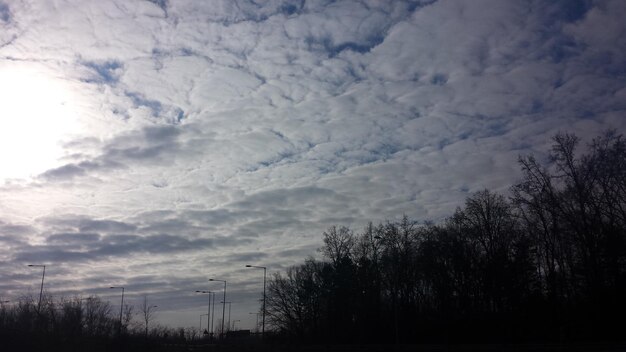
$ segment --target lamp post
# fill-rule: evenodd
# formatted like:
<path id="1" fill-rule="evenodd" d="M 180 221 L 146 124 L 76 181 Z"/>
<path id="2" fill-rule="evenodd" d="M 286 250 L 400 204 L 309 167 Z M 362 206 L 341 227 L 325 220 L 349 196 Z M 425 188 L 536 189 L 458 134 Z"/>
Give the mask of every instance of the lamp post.
<path id="1" fill-rule="evenodd" d="M 212 300 L 212 305 L 211 312 L 212 310 L 211 319 L 211 324 L 210 335 L 211 339 L 213 338 L 214 330 L 214 323 L 215 305 L 215 292 L 211 292 Z"/>
<path id="2" fill-rule="evenodd" d="M 43 267 L 42 279 L 41 283 L 39 300 L 38 305 L 38 314 L 40 311 L 41 304 L 42 298 L 43 288 L 44 282 L 46 265 L 36 265 L 30 264 L 27 266 L 32 267 Z"/>
<path id="3" fill-rule="evenodd" d="M 213 292 L 211 291 L 197 290 L 194 292 L 204 294 L 208 294 L 209 299 L 208 302 L 208 307 L 207 314 L 204 315 L 207 315 L 207 333 L 210 333 L 211 325 L 210 327 L 211 309 L 211 295 Z"/>
<path id="4" fill-rule="evenodd" d="M 118 334 L 121 334 L 122 322 L 123 305 L 124 299 L 124 294 L 125 288 L 123 287 L 117 287 L 113 286 L 109 288 L 112 289 L 120 289 L 122 290 L 121 299 L 120 315 L 119 322 Z"/>
<path id="5" fill-rule="evenodd" d="M 266 267 L 262 266 L 246 265 L 247 268 L 254 268 L 263 269 L 264 273 L 263 282 L 263 296 L 262 315 L 262 339 L 264 338 L 265 322 L 266 301 Z"/>
<path id="6" fill-rule="evenodd" d="M 223 311 L 221 329 L 221 335 L 223 338 L 224 331 L 224 327 L 225 309 L 226 287 L 227 283 L 225 280 L 221 280 L 215 279 L 210 278 L 209 281 L 215 281 L 222 282 L 224 283 L 223 298 Z"/>

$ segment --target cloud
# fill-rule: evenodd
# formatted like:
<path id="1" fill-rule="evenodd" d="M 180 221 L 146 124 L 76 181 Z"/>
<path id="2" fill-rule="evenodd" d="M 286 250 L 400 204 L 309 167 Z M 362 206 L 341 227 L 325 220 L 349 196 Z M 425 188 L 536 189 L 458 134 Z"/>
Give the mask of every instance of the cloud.
<path id="1" fill-rule="evenodd" d="M 95 171 L 105 171 L 124 167 L 124 165 L 117 162 L 103 160 L 105 162 L 95 161 L 82 161 L 78 163 L 72 163 L 61 166 L 60 167 L 48 170 L 39 176 L 42 179 L 49 181 L 60 181 L 71 180 L 76 177 L 84 176 Z"/>
<path id="2" fill-rule="evenodd" d="M 16 224 L 8 222 L 4 222 L 0 220 L 0 234 L 9 236 L 14 237 L 22 237 L 27 235 L 32 234 L 37 230 L 30 225 L 20 224 Z"/>
<path id="3" fill-rule="evenodd" d="M 78 261 L 89 262 L 111 258 L 126 258 L 130 256 L 143 254 L 158 255 L 166 255 L 172 253 L 207 250 L 217 247 L 224 248 L 250 243 L 249 239 L 226 236 L 213 236 L 209 238 L 199 238 L 195 236 L 190 236 L 185 231 L 185 226 L 178 226 L 176 235 L 158 232 L 159 226 L 140 228 L 133 225 L 112 221 L 94 220 L 79 218 L 78 223 L 74 224 L 76 227 L 70 225 L 73 221 L 62 219 L 47 219 L 48 225 L 54 224 L 65 229 L 77 228 L 77 232 L 54 233 L 47 234 L 45 244 L 36 244 L 32 245 L 21 241 L 15 241 L 12 237 L 0 238 L 4 242 L 11 240 L 20 246 L 15 251 L 13 260 L 19 262 L 26 262 L 39 261 L 65 264 Z"/>
<path id="4" fill-rule="evenodd" d="M 75 158 L 84 159 L 77 162 L 73 162 L 47 171 L 38 176 L 41 179 L 53 182 L 71 180 L 77 177 L 91 175 L 97 176 L 114 170 L 128 168 L 128 164 L 133 162 L 148 163 L 155 163 L 162 162 L 177 151 L 177 139 L 180 132 L 176 127 L 169 125 L 147 126 L 139 130 L 135 130 L 116 136 L 102 145 L 97 156 L 88 158 L 81 154 L 75 155 Z M 81 149 L 85 141 L 80 140 L 67 146 Z M 86 142 L 90 144 L 91 140 Z"/>
<path id="5" fill-rule="evenodd" d="M 0 2 L 0 20 L 6 23 L 10 21 L 11 19 L 11 12 L 9 7 L 6 3 L 2 2 Z"/>
<path id="6" fill-rule="evenodd" d="M 63 233 L 59 234 L 55 233 L 47 237 L 47 241 L 51 243 L 71 244 L 72 243 L 82 243 L 89 244 L 94 242 L 98 242 L 101 238 L 100 234 L 94 233 Z"/>
<path id="7" fill-rule="evenodd" d="M 405 214 L 420 220 L 440 220 L 451 214 L 468 194 L 486 187 L 503 192 L 518 178 L 517 155 L 545 152 L 555 131 L 573 131 L 587 140 L 608 127 L 624 132 L 626 27 L 619 15 L 625 11 L 623 1 L 400 1 L 239 1 L 84 1 L 77 5 L 66 1 L 0 4 L 0 60 L 44 66 L 72 90 L 72 104 L 80 108 L 81 131 L 60 141 L 65 156 L 33 180 L 5 180 L 0 196 L 5 223 L 0 224 L 0 240 L 12 246 L 1 258 L 50 261 L 57 267 L 51 278 L 68 284 L 74 271 L 77 291 L 102 283 L 97 278 L 129 284 L 179 308 L 197 306 L 202 300 L 175 287 L 204 286 L 208 274 L 233 280 L 233 295 L 251 298 L 257 273 L 243 272 L 231 263 L 262 262 L 279 270 L 317 253 L 321 232 L 331 225 L 348 225 L 358 230 L 369 221 L 379 222 Z M 28 286 L 29 277 L 15 277 L 11 291 Z M 25 270 L 6 264 L 7 272 Z"/>
<path id="8" fill-rule="evenodd" d="M 179 132 L 177 129 L 171 126 L 149 126 L 141 130 L 117 137 L 108 143 L 104 148 L 104 154 L 99 157 L 104 160 L 117 161 L 115 160 L 132 161 L 149 161 L 157 159 L 165 154 L 174 152 Z"/>

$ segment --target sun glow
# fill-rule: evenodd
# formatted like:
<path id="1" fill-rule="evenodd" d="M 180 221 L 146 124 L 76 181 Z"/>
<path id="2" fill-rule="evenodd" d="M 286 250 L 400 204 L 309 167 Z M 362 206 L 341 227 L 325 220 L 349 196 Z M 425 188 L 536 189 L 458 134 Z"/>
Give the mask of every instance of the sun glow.
<path id="1" fill-rule="evenodd" d="M 0 182 L 9 179 L 21 179 L 33 177 L 60 164 L 59 158 L 63 156 L 62 142 L 80 131 L 77 111 L 75 107 L 76 100 L 68 83 L 44 68 L 23 66 L 7 66 L 1 65 L 0 73 Z"/>

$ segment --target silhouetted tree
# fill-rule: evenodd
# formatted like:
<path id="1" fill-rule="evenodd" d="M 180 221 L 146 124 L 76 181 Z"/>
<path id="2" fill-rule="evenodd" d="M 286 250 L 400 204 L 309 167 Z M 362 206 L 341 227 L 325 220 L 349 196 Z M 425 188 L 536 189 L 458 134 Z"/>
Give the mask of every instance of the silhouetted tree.
<path id="1" fill-rule="evenodd" d="M 540 287 L 545 293 L 550 306 L 554 323 L 564 328 L 577 323 L 580 334 L 586 334 L 594 329 L 607 330 L 606 319 L 597 320 L 598 312 L 605 318 L 625 309 L 621 298 L 624 293 L 625 226 L 624 215 L 626 192 L 624 177 L 626 173 L 626 155 L 623 138 L 611 131 L 591 142 L 588 154 L 577 153 L 579 138 L 568 134 L 559 134 L 554 137 L 554 144 L 550 155 L 551 167 L 544 167 L 532 157 L 520 158 L 524 179 L 513 188 L 513 200 L 519 210 L 526 232 L 533 238 L 537 251 L 537 272 L 540 279 Z"/>
<path id="2" fill-rule="evenodd" d="M 98 296 L 90 296 L 83 300 L 83 307 L 84 311 L 83 315 L 84 319 L 84 323 L 86 331 L 89 336 L 105 336 L 110 335 L 115 323 L 111 315 L 111 306 L 109 302 L 103 302 Z"/>
<path id="3" fill-rule="evenodd" d="M 475 193 L 449 218 L 440 224 L 419 224 L 405 216 L 399 221 L 368 225 L 362 233 L 355 233 L 347 227 L 331 227 L 322 234 L 324 261 L 307 260 L 305 264 L 289 269 L 284 277 L 278 274 L 269 283 L 268 308 L 273 323 L 283 332 L 302 338 L 332 341 L 446 341 L 583 338 L 620 335 L 615 321 L 626 312 L 623 298 L 626 294 L 626 144 L 621 136 L 610 132 L 592 141 L 586 154 L 577 152 L 578 138 L 567 134 L 556 135 L 549 159 L 543 164 L 531 156 L 519 158 L 523 178 L 512 187 L 510 200 L 487 189 Z"/>
<path id="4" fill-rule="evenodd" d="M 274 274 L 268 285 L 266 302 L 267 320 L 274 328 L 282 332 L 296 337 L 300 339 L 305 339 L 317 333 L 321 310 L 321 298 L 323 294 L 324 286 L 321 275 L 322 268 L 325 264 L 309 259 L 302 265 L 289 268 L 284 276 L 278 273 Z"/>
<path id="5" fill-rule="evenodd" d="M 148 331 L 150 322 L 154 320 L 156 313 L 155 309 L 158 308 L 154 305 L 150 304 L 148 300 L 146 295 L 144 295 L 142 302 L 139 308 L 142 321 L 143 321 L 145 330 L 145 336 L 148 337 Z"/>

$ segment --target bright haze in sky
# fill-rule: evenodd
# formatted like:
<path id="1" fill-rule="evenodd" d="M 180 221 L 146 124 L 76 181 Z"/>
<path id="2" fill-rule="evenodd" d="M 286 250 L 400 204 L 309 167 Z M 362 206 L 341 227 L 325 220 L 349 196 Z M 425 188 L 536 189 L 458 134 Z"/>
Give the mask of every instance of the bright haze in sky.
<path id="1" fill-rule="evenodd" d="M 56 296 L 97 294 L 117 305 L 120 294 L 109 286 L 125 286 L 128 302 L 137 305 L 143 295 L 159 307 L 158 323 L 174 326 L 196 326 L 206 306 L 206 296 L 194 294 L 194 290 L 221 290 L 221 283 L 209 283 L 208 278 L 227 280 L 233 320 L 238 319 L 242 328 L 251 328 L 262 289 L 262 270 L 245 268 L 246 264 L 267 266 L 270 274 L 318 255 L 322 232 L 332 225 L 344 225 L 360 231 L 369 221 L 395 220 L 404 214 L 416 220 L 442 221 L 472 193 L 487 188 L 504 193 L 520 177 L 517 156 L 533 153 L 544 161 L 552 135 L 560 131 L 577 133 L 585 142 L 609 128 L 624 132 L 626 93 L 626 0 L 545 0 L 288 1 L 80 0 L 0 0 L 0 299 L 11 300 L 39 290 L 40 271 L 27 264 L 47 264 L 45 290 Z"/>

